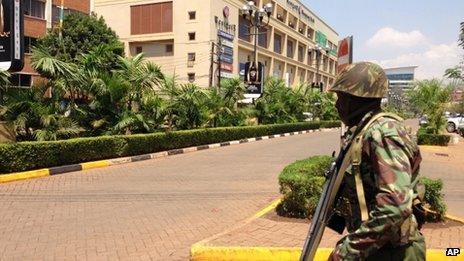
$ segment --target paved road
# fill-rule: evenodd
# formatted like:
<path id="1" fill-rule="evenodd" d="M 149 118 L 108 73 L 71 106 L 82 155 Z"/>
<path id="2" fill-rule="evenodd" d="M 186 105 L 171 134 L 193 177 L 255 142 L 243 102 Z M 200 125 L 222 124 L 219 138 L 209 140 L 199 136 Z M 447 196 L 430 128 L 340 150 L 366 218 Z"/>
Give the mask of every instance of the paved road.
<path id="1" fill-rule="evenodd" d="M 338 147 L 337 131 L 294 136 L 180 155 L 167 158 L 31 180 L 9 183 L 0 185 L 0 211 L 2 218 L 0 225 L 0 260 L 184 260 L 188 259 L 190 246 L 195 242 L 222 231 L 241 220 L 248 218 L 279 195 L 277 180 L 278 173 L 289 163 L 315 154 L 328 154 Z"/>

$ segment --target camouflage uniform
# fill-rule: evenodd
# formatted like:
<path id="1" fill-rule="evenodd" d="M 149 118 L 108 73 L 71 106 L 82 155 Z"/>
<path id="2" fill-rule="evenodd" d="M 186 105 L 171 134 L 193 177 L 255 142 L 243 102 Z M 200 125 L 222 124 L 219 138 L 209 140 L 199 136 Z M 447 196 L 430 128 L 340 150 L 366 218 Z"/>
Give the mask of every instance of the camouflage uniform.
<path id="1" fill-rule="evenodd" d="M 412 201 L 417 196 L 414 187 L 418 178 L 421 156 L 417 146 L 410 136 L 402 123 L 389 117 L 381 117 L 372 123 L 363 136 L 362 143 L 362 157 L 360 171 L 369 217 L 365 222 L 361 221 L 361 212 L 357 196 L 355 180 L 352 165 L 346 171 L 343 182 L 340 199 L 336 207 L 336 213 L 344 217 L 349 234 L 339 241 L 332 256 L 333 260 L 425 260 L 425 246 L 424 239 L 417 227 L 417 222 L 412 212 Z M 341 72 L 331 91 L 342 91 L 357 96 L 375 98 L 379 98 L 383 96 L 386 90 L 387 81 L 383 70 L 376 65 L 369 63 L 361 63 L 350 66 Z M 356 125 L 345 136 L 345 146 L 351 143 Z M 357 124 L 361 128 L 376 112 L 370 112 Z"/>

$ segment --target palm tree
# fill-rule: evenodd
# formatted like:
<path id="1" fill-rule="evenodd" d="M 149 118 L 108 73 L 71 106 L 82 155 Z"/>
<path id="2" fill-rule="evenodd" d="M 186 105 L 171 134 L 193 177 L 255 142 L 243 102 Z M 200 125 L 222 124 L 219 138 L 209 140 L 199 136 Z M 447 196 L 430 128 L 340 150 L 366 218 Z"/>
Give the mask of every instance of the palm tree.
<path id="1" fill-rule="evenodd" d="M 246 116 L 243 110 L 238 107 L 238 102 L 244 99 L 245 88 L 242 82 L 238 79 L 228 79 L 221 82 L 221 89 L 219 90 L 216 88 L 209 91 L 207 105 L 209 109 L 208 122 L 209 125 L 214 127 L 223 126 L 232 126 L 243 125 L 245 122 Z"/>
<path id="2" fill-rule="evenodd" d="M 425 80 L 416 82 L 414 88 L 410 90 L 407 94 L 409 98 L 410 103 L 419 111 L 423 114 L 427 115 L 429 120 L 429 124 L 432 129 L 433 133 L 437 134 L 441 131 L 444 126 L 446 122 L 444 118 L 445 105 L 450 101 L 451 97 L 451 92 L 450 88 L 444 88 L 442 82 L 435 80 Z"/>
<path id="3" fill-rule="evenodd" d="M 207 92 L 199 87 L 200 86 L 193 84 L 190 83 L 186 84 L 180 84 L 179 95 L 176 99 L 177 99 L 177 105 L 176 109 L 177 119 L 176 124 L 178 128 L 183 129 L 192 129 L 196 128 L 201 127 L 206 123 L 207 113 L 206 98 L 207 100 Z"/>

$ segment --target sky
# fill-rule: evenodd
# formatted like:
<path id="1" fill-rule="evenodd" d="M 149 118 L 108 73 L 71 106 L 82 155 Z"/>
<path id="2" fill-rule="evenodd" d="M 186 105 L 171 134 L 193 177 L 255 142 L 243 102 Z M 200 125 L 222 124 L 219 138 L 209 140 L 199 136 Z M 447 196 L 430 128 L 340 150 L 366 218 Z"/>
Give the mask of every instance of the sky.
<path id="1" fill-rule="evenodd" d="M 464 0 L 300 0 L 305 4 L 321 18 L 338 32 L 340 39 L 350 35 L 354 35 L 354 61 L 370 61 L 375 62 L 386 68 L 415 65 L 419 66 L 416 71 L 416 79 L 442 78 L 445 69 L 458 65 L 463 56 L 462 47 L 458 47 L 459 27 L 460 22 L 464 22 Z"/>

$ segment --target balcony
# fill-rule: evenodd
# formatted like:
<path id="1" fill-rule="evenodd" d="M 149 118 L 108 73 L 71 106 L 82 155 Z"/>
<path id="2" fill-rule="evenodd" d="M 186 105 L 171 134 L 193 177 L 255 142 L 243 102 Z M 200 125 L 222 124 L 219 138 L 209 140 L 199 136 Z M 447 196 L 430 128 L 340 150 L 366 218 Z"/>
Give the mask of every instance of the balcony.
<path id="1" fill-rule="evenodd" d="M 25 36 L 36 38 L 39 38 L 46 34 L 46 20 L 39 18 L 25 15 L 24 22 L 24 30 Z"/>
<path id="2" fill-rule="evenodd" d="M 79 1 L 73 0 L 65 0 L 64 3 L 65 8 L 70 9 L 71 9 L 82 12 L 88 14 L 90 13 L 90 0 L 77 0 Z M 53 5 L 60 6 L 61 6 L 61 0 L 53 0 Z"/>

